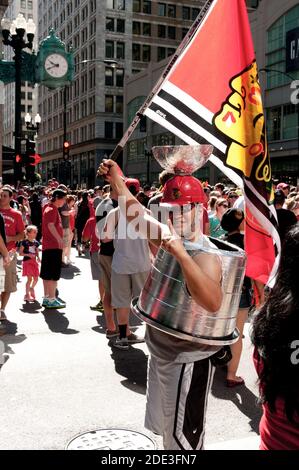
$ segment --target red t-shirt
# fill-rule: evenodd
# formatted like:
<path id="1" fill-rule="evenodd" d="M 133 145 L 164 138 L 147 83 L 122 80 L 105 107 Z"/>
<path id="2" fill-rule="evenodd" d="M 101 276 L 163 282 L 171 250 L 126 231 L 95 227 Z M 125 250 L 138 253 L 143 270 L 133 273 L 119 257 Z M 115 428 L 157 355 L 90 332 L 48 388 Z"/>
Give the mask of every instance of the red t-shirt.
<path id="1" fill-rule="evenodd" d="M 95 217 L 92 217 L 87 220 L 82 235 L 83 239 L 86 238 L 90 240 L 91 240 L 90 251 L 92 253 L 99 251 L 99 240 L 96 234 L 96 222 Z"/>
<path id="2" fill-rule="evenodd" d="M 271 411 L 267 403 L 263 404 L 263 415 L 261 419 L 259 427 L 261 440 L 260 445 L 260 450 L 299 450 L 299 416 L 294 415 L 294 421 L 292 424 L 286 417 L 284 409 L 284 400 L 278 397 L 275 403 L 276 408 L 275 413 Z M 253 359 L 258 375 L 260 375 L 263 367 L 263 362 L 255 348 Z"/>
<path id="3" fill-rule="evenodd" d="M 14 209 L 10 208 L 8 209 L 0 209 L 0 213 L 2 214 L 4 220 L 6 236 L 14 236 L 24 231 L 25 228 L 21 213 Z M 11 241 L 7 243 L 7 247 L 8 251 L 12 250 L 12 249 L 16 248 L 16 241 Z"/>
<path id="4" fill-rule="evenodd" d="M 42 250 L 55 249 L 60 249 L 58 241 L 49 230 L 49 223 L 53 223 L 57 231 L 61 238 L 63 237 L 63 231 L 60 214 L 56 206 L 51 203 L 49 203 L 45 208 L 43 212 L 42 223 Z"/>

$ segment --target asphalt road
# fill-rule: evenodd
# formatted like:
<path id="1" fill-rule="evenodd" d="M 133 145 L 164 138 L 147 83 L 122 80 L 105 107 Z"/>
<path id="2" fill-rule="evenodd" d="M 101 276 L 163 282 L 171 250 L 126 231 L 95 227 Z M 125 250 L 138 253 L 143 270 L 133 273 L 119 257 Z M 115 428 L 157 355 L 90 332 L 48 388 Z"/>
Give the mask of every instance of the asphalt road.
<path id="1" fill-rule="evenodd" d="M 61 297 L 67 302 L 67 309 L 58 311 L 45 311 L 38 302 L 27 304 L 23 303 L 24 291 L 24 281 L 19 274 L 18 292 L 12 295 L 7 310 L 9 320 L 8 333 L 0 338 L 5 346 L 4 363 L 0 368 L 0 398 L 1 408 L 0 449 L 63 449 L 73 437 L 86 431 L 104 428 L 126 428 L 146 434 L 156 442 L 157 448 L 161 448 L 161 439 L 148 432 L 143 426 L 146 386 L 146 372 L 148 353 L 145 343 L 135 345 L 128 351 L 120 351 L 111 347 L 106 339 L 103 318 L 88 308 L 97 302 L 97 285 L 91 278 L 88 258 L 77 258 L 74 251 L 75 266 L 63 269 L 59 288 Z M 239 373 L 246 379 L 246 386 L 228 390 L 224 384 L 224 370 L 217 370 L 209 400 L 206 431 L 206 449 L 258 449 L 258 425 L 261 414 L 257 401 L 256 376 L 251 359 L 252 351 L 248 337 L 248 324 L 245 332 L 244 349 Z M 131 322 L 140 335 L 145 327 L 133 317 Z M 42 283 L 40 280 L 36 289 L 38 301 L 42 299 Z"/>

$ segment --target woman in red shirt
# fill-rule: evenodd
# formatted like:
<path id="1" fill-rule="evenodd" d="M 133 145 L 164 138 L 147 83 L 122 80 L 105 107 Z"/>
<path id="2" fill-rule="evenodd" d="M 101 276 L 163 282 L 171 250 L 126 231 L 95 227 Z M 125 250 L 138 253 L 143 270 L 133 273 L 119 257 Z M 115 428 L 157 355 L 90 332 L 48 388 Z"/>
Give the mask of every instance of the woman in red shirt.
<path id="1" fill-rule="evenodd" d="M 252 340 L 255 347 L 254 360 L 259 377 L 260 385 L 260 394 L 263 407 L 263 414 L 260 424 L 261 450 L 299 450 L 299 296 L 298 281 L 299 251 L 299 224 L 297 223 L 289 232 L 285 239 L 276 282 L 266 301 L 257 314 L 253 321 Z"/>

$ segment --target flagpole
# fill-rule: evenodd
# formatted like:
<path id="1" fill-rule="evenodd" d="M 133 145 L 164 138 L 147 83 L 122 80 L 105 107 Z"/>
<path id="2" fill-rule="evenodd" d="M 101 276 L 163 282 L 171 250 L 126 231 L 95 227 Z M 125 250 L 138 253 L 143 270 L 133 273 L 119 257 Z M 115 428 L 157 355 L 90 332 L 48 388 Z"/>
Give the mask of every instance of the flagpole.
<path id="1" fill-rule="evenodd" d="M 156 94 L 174 65 L 184 50 L 191 40 L 195 33 L 198 27 L 202 22 L 209 10 L 214 0 L 207 0 L 205 4 L 200 11 L 199 14 L 186 35 L 183 40 L 178 47 L 175 53 L 172 57 L 170 61 L 167 65 L 158 81 L 151 92 L 148 96 L 144 103 L 135 115 L 134 119 L 125 133 L 113 151 L 109 158 L 115 160 L 116 160 L 119 155 L 122 151 L 128 140 L 138 125 L 146 109 L 150 104 L 153 98 Z"/>

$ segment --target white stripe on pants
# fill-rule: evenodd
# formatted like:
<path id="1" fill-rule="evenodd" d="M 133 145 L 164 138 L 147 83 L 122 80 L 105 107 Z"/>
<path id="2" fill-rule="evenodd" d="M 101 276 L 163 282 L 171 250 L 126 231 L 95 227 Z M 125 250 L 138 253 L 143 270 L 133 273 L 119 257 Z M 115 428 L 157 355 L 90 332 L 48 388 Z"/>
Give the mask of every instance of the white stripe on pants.
<path id="1" fill-rule="evenodd" d="M 209 358 L 191 363 L 180 364 L 167 361 L 151 356 L 149 362 L 148 371 L 147 397 L 145 423 L 145 427 L 155 433 L 163 435 L 164 450 L 198 450 L 203 449 L 208 395 L 211 387 L 215 369 L 212 365 Z"/>

